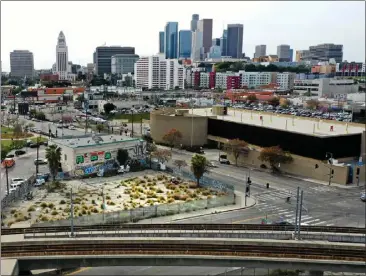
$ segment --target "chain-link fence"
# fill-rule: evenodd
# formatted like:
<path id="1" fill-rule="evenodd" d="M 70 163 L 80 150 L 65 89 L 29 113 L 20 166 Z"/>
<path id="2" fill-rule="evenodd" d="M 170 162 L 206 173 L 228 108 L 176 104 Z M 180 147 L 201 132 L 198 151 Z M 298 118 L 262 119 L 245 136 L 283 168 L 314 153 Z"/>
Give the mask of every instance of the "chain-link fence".
<path id="1" fill-rule="evenodd" d="M 35 182 L 35 175 L 32 175 L 27 181 L 20 186 L 14 191 L 10 192 L 10 193 L 5 195 L 5 196 L 1 201 L 1 207 L 4 208 L 8 206 L 13 202 L 19 199 L 21 199 L 28 194 L 31 190 Z M 9 186 L 10 188 L 10 184 L 9 182 Z"/>
<path id="2" fill-rule="evenodd" d="M 172 204 L 165 204 L 150 206 L 128 210 L 98 214 L 74 218 L 73 221 L 74 225 L 86 225 L 109 224 L 116 224 L 134 222 L 145 219 L 191 212 L 211 208 L 235 204 L 235 198 L 234 194 L 230 194 L 211 198 L 198 200 L 194 200 L 187 202 Z M 70 225 L 71 222 L 70 219 L 64 220 L 40 223 L 32 226 L 65 226 Z"/>

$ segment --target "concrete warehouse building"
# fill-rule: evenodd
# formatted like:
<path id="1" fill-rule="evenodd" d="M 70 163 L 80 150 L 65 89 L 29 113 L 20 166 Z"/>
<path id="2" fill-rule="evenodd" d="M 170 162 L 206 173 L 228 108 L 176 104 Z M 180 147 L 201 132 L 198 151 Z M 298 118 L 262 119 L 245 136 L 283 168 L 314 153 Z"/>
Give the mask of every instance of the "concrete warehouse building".
<path id="1" fill-rule="evenodd" d="M 127 149 L 130 157 L 139 159 L 144 157 L 146 144 L 143 140 L 136 138 L 130 138 L 117 135 L 93 135 L 92 137 L 88 136 L 73 137 L 71 138 L 64 137 L 63 139 L 52 139 L 49 144 L 54 144 L 60 147 L 62 151 L 61 162 L 64 172 L 71 172 L 78 176 L 86 176 L 96 174 L 102 174 L 115 166 L 116 162 L 117 153 L 119 149 Z"/>
<path id="2" fill-rule="evenodd" d="M 212 144 L 218 147 L 232 139 L 238 138 L 251 144 L 249 154 L 239 157 L 239 163 L 261 167 L 263 163 L 258 160 L 260 148 L 279 145 L 282 149 L 290 152 L 294 158 L 294 163 L 281 165 L 281 171 L 293 173 L 321 180 L 328 181 L 329 169 L 327 164 L 323 163 L 327 152 L 332 153 L 335 160 L 333 165 L 335 173 L 332 181 L 345 184 L 357 181 L 356 175 L 361 169 L 359 182 L 365 178 L 365 167 L 363 162 L 365 158 L 365 125 L 352 123 L 314 119 L 269 113 L 234 109 L 229 108 L 225 116 L 225 107 L 217 106 L 212 108 L 196 109 L 191 110 L 185 109 L 168 109 L 151 112 L 150 119 L 151 135 L 155 142 L 163 143 L 162 137 L 172 128 L 179 130 L 183 137 L 181 144 L 189 146 L 200 146 Z M 320 167 L 315 171 L 315 164 Z"/>

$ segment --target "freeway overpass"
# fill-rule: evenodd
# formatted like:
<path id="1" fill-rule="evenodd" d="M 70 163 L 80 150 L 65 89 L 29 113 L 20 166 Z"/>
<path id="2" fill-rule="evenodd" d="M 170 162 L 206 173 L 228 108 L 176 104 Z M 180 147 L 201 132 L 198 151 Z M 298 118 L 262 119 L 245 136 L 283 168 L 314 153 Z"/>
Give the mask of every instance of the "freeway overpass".
<path id="1" fill-rule="evenodd" d="M 315 271 L 354 272 L 364 272 L 366 268 L 365 262 L 366 258 L 363 244 L 348 244 L 324 242 L 285 241 L 267 240 L 220 239 L 186 238 L 130 238 L 126 239 L 114 238 L 100 238 L 96 239 L 84 238 L 70 238 L 66 239 L 49 239 L 17 242 L 2 242 L 2 257 L 18 259 L 14 271 L 27 271 L 39 269 L 61 269 L 77 267 L 116 266 L 197 266 L 228 267 L 300 269 L 305 270 L 310 268 Z"/>

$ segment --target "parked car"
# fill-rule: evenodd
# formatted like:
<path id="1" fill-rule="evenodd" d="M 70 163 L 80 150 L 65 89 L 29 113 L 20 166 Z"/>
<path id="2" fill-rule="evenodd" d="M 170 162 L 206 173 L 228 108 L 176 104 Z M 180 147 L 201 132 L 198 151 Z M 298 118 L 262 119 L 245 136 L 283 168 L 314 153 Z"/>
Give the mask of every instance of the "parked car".
<path id="1" fill-rule="evenodd" d="M 14 183 L 12 184 L 20 182 L 25 182 L 26 180 L 22 178 L 12 178 L 11 181 L 11 183 Z"/>
<path id="2" fill-rule="evenodd" d="M 45 180 L 42 178 L 37 178 L 35 184 L 34 185 L 35 187 L 39 187 L 43 185 L 44 183 L 45 185 Z"/>
<path id="3" fill-rule="evenodd" d="M 16 156 L 18 156 L 22 155 L 26 153 L 26 151 L 22 150 L 16 150 L 15 153 Z"/>
<path id="4" fill-rule="evenodd" d="M 220 155 L 219 157 L 219 161 L 221 164 L 225 164 L 230 165 L 230 161 L 227 159 L 227 155 L 223 154 L 225 155 Z"/>
<path id="5" fill-rule="evenodd" d="M 41 144 L 40 145 L 48 146 L 48 141 L 43 141 L 39 143 Z"/>
<path id="6" fill-rule="evenodd" d="M 13 154 L 10 154 L 6 155 L 6 158 L 14 158 L 16 156 Z"/>
<path id="7" fill-rule="evenodd" d="M 34 162 L 35 165 L 38 165 L 36 164 L 40 165 L 44 165 L 48 163 L 47 159 L 35 159 Z"/>
<path id="8" fill-rule="evenodd" d="M 360 201 L 366 202 L 366 192 L 362 192 L 364 193 L 361 193 L 360 199 L 362 200 Z"/>

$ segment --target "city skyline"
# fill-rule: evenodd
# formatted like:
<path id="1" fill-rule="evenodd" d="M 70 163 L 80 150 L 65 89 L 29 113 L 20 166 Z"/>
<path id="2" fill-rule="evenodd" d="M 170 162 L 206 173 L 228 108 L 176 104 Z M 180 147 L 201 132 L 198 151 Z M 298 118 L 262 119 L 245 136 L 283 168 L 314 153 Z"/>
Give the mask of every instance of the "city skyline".
<path id="1" fill-rule="evenodd" d="M 18 2 L 2 2 L 1 17 L 1 50 L 2 70 L 10 72 L 10 52 L 17 50 L 28 50 L 34 54 L 34 69 L 50 69 L 55 61 L 55 42 L 61 30 L 65 33 L 69 50 L 69 60 L 76 64 L 86 65 L 93 62 L 93 53 L 97 47 L 102 45 L 135 47 L 136 53 L 140 56 L 158 54 L 159 38 L 158 34 L 168 22 L 178 22 L 178 31 L 191 29 L 192 14 L 198 14 L 200 19 L 213 19 L 213 27 L 212 38 L 221 37 L 228 24 L 244 24 L 243 47 L 242 51 L 249 57 L 253 57 L 256 45 L 267 44 L 267 54 L 276 54 L 278 45 L 287 44 L 295 51 L 306 50 L 309 46 L 326 43 L 344 44 L 344 60 L 351 61 L 365 61 L 365 16 L 364 12 L 365 2 L 234 2 L 237 8 L 232 11 L 224 12 L 220 2 L 211 2 L 209 10 L 206 2 L 195 2 L 195 6 L 181 4 L 178 13 L 166 12 L 175 8 L 174 3 L 164 2 L 148 2 L 144 3 L 145 10 L 140 15 L 144 17 L 144 21 L 139 21 L 134 12 L 126 14 L 122 17 L 116 15 L 126 6 L 126 2 L 90 2 L 88 6 L 88 14 L 108 12 L 108 20 L 87 27 L 81 24 L 82 20 L 57 20 L 67 14 L 67 18 L 81 19 L 80 15 L 85 9 L 85 2 L 74 2 L 70 10 L 71 2 L 23 2 L 21 6 Z M 42 12 L 42 16 L 30 21 L 27 14 L 31 8 Z M 139 11 L 141 6 L 141 2 L 128 2 L 129 9 Z M 57 4 L 58 16 L 52 12 Z M 31 32 L 25 31 L 25 25 L 27 30 L 35 30 L 42 26 L 38 31 Z M 300 12 L 308 15 L 304 17 L 298 16 Z M 115 5 L 112 10 L 107 3 Z M 229 5 L 234 4 L 225 0 L 225 4 Z M 152 14 L 147 13 L 152 9 L 156 11 Z M 132 27 L 124 28 L 124 24 Z M 44 22 L 53 22 L 45 25 Z"/>

